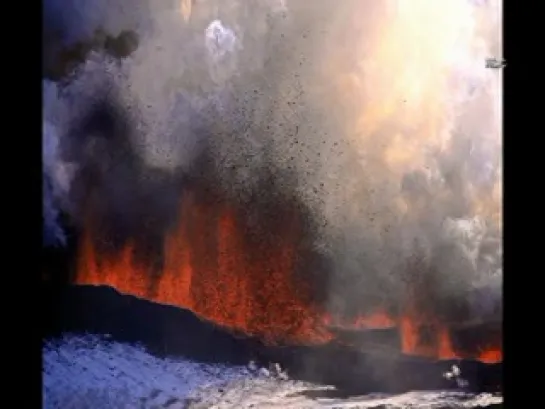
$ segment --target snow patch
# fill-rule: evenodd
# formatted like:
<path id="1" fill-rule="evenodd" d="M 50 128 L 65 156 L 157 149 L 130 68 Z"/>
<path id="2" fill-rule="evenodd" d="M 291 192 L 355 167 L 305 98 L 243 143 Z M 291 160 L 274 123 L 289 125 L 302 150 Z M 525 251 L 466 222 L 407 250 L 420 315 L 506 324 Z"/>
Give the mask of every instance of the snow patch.
<path id="1" fill-rule="evenodd" d="M 129 408 L 165 407 L 174 408 L 174 404 L 183 403 L 190 392 L 198 387 L 218 385 L 238 378 L 251 376 L 244 367 L 205 364 L 178 359 L 154 357 L 138 346 L 122 344 L 94 336 L 68 336 L 59 341 L 48 341 L 43 348 L 43 392 L 45 409 L 62 408 Z"/>
<path id="2" fill-rule="evenodd" d="M 473 408 L 501 404 L 503 400 L 501 396 L 486 394 L 475 395 L 459 392 L 420 391 L 395 395 L 373 394 L 362 396 L 336 397 L 334 388 L 330 386 L 320 386 L 288 379 L 280 366 L 273 363 L 265 370 L 252 362 L 245 366 L 233 366 L 217 364 L 206 364 L 175 358 L 160 358 L 153 356 L 137 345 L 129 345 L 116 342 L 107 337 L 66 335 L 63 339 L 45 342 L 43 349 L 43 409 L 95 409 L 99 408 L 156 409 L 242 409 L 251 408 L 302 409 L 409 408 Z M 452 375 L 459 375 L 459 371 L 453 368 Z"/>

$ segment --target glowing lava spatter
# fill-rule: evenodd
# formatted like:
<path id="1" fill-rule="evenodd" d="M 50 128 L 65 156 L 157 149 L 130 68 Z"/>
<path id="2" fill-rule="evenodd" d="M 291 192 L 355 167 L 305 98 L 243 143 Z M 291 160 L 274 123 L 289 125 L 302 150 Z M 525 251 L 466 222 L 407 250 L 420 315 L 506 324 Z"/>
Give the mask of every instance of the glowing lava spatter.
<path id="1" fill-rule="evenodd" d="M 503 355 L 501 350 L 497 348 L 491 348 L 484 350 L 477 356 L 477 360 L 478 360 L 485 363 L 494 363 L 499 362 L 503 360 Z"/>
<path id="2" fill-rule="evenodd" d="M 348 322 L 332 318 L 311 304 L 303 283 L 298 283 L 294 277 L 295 261 L 300 232 L 297 217 L 292 215 L 277 229 L 283 240 L 269 241 L 267 245 L 256 243 L 248 238 L 234 210 L 229 207 L 202 203 L 194 194 L 186 194 L 181 206 L 179 223 L 165 238 L 162 273 L 152 280 L 151 268 L 134 259 L 134 244 L 129 242 L 115 255 L 100 254 L 93 242 L 92 230 L 88 231 L 81 243 L 76 282 L 80 284 L 109 285 L 121 292 L 157 302 L 186 308 L 219 325 L 261 338 L 270 343 L 322 344 L 331 341 L 334 336 L 327 327 L 331 325 L 352 329 L 386 328 L 398 326 L 401 336 L 403 353 L 448 359 L 458 356 L 453 350 L 448 330 L 440 325 L 435 327 L 437 339 L 434 345 L 423 346 L 419 334 L 419 321 L 410 315 L 396 319 L 381 311 Z M 495 362 L 502 359 L 501 350 L 489 348 L 476 357 L 485 362 Z"/>
<path id="3" fill-rule="evenodd" d="M 304 301 L 305 295 L 293 278 L 295 251 L 298 239 L 297 221 L 287 217 L 285 227 L 279 226 L 284 241 L 269 241 L 266 245 L 254 242 L 245 236 L 234 211 L 228 207 L 197 203 L 193 194 L 186 194 L 183 201 L 178 225 L 165 239 L 163 269 L 156 282 L 150 276 L 148 267 L 137 264 L 132 256 L 133 246 L 130 242 L 114 257 L 98 253 L 90 235 L 85 236 L 82 243 L 76 282 L 80 284 L 109 285 L 122 292 L 158 302 L 187 308 L 220 325 L 252 335 L 258 335 L 268 341 L 305 342 L 311 341 L 322 343 L 332 338 L 320 325 L 320 315 Z"/>

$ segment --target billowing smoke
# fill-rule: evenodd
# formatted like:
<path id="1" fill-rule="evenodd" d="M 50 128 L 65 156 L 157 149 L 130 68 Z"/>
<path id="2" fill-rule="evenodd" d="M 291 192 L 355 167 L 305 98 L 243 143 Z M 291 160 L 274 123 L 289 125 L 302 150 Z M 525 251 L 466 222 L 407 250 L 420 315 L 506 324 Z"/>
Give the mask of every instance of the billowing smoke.
<path id="1" fill-rule="evenodd" d="M 56 160 L 55 156 L 56 147 L 58 140 L 54 130 L 49 124 L 45 123 L 43 127 L 43 204 L 42 210 L 43 214 L 43 240 L 45 245 L 64 245 L 66 241 L 65 233 L 59 223 L 59 205 L 55 202 L 58 198 L 55 191 L 56 185 L 51 179 L 54 169 L 52 169 Z"/>
<path id="2" fill-rule="evenodd" d="M 246 204 L 272 180 L 304 204 L 315 225 L 312 241 L 315 252 L 328 261 L 326 304 L 330 310 L 352 315 L 411 296 L 449 318 L 460 314 L 499 319 L 501 312 L 501 98 L 501 73 L 485 69 L 485 59 L 501 54 L 499 2 L 443 1 L 420 0 L 350 1 L 265 0 L 257 2 L 216 0 L 157 2 L 143 0 L 125 9 L 113 1 L 94 2 L 81 0 L 83 10 L 100 3 L 76 25 L 65 23 L 66 38 L 84 42 L 99 26 L 115 35 L 124 29 L 139 32 L 139 48 L 123 60 L 92 50 L 66 85 L 47 85 L 56 91 L 45 99 L 44 143 L 59 146 L 44 150 L 48 188 L 44 189 L 46 224 L 54 226 L 56 204 L 80 224 L 85 222 L 90 201 L 101 209 L 115 229 L 132 233 L 136 222 L 159 235 L 173 220 L 181 184 L 205 173 L 230 198 Z"/>

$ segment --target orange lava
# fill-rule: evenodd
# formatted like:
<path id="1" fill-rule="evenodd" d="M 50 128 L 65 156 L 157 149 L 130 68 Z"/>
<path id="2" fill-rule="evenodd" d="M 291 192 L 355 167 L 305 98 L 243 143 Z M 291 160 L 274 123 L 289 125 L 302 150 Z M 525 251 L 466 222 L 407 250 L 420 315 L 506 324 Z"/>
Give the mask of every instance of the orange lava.
<path id="1" fill-rule="evenodd" d="M 364 329 L 400 327 L 402 353 L 445 359 L 460 357 L 453 349 L 448 329 L 438 324 L 434 325 L 435 341 L 424 346 L 419 332 L 420 322 L 413 313 L 397 318 L 380 311 L 349 322 L 340 322 L 311 305 L 305 284 L 295 278 L 295 266 L 297 249 L 300 242 L 300 226 L 298 217 L 288 214 L 280 215 L 273 229 L 282 240 L 270 240 L 266 243 L 249 237 L 243 224 L 232 207 L 200 201 L 195 193 L 184 194 L 178 225 L 165 237 L 162 272 L 150 275 L 151 267 L 135 261 L 134 243 L 129 242 L 115 255 L 100 254 L 94 243 L 92 226 L 89 225 L 80 247 L 76 284 L 108 285 L 122 292 L 157 302 L 187 308 L 204 318 L 230 329 L 259 337 L 270 343 L 322 344 L 333 340 L 333 335 L 327 328 L 331 325 L 351 329 Z M 484 362 L 497 362 L 502 360 L 502 350 L 490 348 L 473 357 Z"/>
<path id="2" fill-rule="evenodd" d="M 497 348 L 490 348 L 488 349 L 483 351 L 478 355 L 477 360 L 478 360 L 485 363 L 493 363 L 500 362 L 504 359 L 503 358 L 502 350 L 501 350 Z"/>
<path id="3" fill-rule="evenodd" d="M 435 356 L 440 359 L 454 359 L 461 356 L 454 351 L 451 341 L 448 329 L 440 324 L 431 325 L 436 338 L 436 342 L 425 343 L 421 342 L 420 327 L 417 320 L 408 316 L 403 316 L 400 321 L 402 352 L 409 355 Z"/>
<path id="4" fill-rule="evenodd" d="M 325 314 L 322 323 L 326 326 L 328 326 L 346 329 L 382 329 L 396 327 L 396 321 L 383 311 L 376 311 L 365 316 L 358 317 L 351 321 L 342 320 L 333 318 L 330 314 Z"/>
<path id="5" fill-rule="evenodd" d="M 271 241 L 267 244 L 254 242 L 243 235 L 244 229 L 231 208 L 209 204 L 197 203 L 193 194 L 186 194 L 182 203 L 178 226 L 165 238 L 163 270 L 152 281 L 148 266 L 140 265 L 134 261 L 133 253 L 134 245 L 129 242 L 117 256 L 111 257 L 97 252 L 90 234 L 83 238 L 76 281 L 80 284 L 109 285 L 122 292 L 161 303 L 184 307 L 220 325 L 252 335 L 257 335 L 272 343 L 280 341 L 301 343 L 310 340 L 320 343 L 328 342 L 332 338 L 319 323 L 319 315 L 304 299 L 303 286 L 295 282 L 292 275 L 299 232 L 296 218 L 284 220 L 284 225 L 277 226 L 284 240 Z"/>

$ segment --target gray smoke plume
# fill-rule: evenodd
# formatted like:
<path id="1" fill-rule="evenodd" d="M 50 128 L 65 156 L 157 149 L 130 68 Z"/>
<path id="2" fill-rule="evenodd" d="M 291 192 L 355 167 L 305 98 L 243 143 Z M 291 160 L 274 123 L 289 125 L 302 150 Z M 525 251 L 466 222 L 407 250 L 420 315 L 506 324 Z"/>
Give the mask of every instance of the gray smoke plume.
<path id="1" fill-rule="evenodd" d="M 53 163 L 56 159 L 54 158 L 57 140 L 53 129 L 48 124 L 44 124 L 43 131 L 43 196 L 42 200 L 43 224 L 43 241 L 45 245 L 65 245 L 66 239 L 63 229 L 59 224 L 59 207 L 56 201 L 55 188 L 56 184 L 51 179 L 53 171 L 51 168 Z"/>
<path id="2" fill-rule="evenodd" d="M 499 54 L 501 45 L 497 33 L 501 20 L 495 2 L 445 1 L 439 6 L 426 0 L 370 2 L 351 0 L 341 2 L 296 0 L 228 1 L 213 0 L 158 2 L 140 0 L 130 7 L 113 0 L 98 1 L 73 0 L 70 7 L 57 8 L 67 41 L 84 41 L 100 27 L 115 36 L 125 29 L 138 32 L 139 46 L 130 56 L 121 60 L 99 51 L 91 51 L 66 84 L 48 85 L 57 91 L 45 101 L 45 122 L 57 132 L 61 154 L 54 154 L 44 173 L 51 181 L 55 203 L 83 224 L 83 198 L 91 189 L 114 223 L 129 229 L 130 220 L 145 218 L 150 225 L 168 226 L 175 212 L 180 180 L 199 171 L 205 157 L 220 190 L 243 204 L 264 190 L 265 179 L 286 187 L 303 204 L 317 227 L 313 239 L 314 252 L 328 261 L 326 306 L 336 313 L 355 314 L 387 304 L 399 306 L 410 291 L 417 291 L 421 299 L 448 319 L 461 314 L 499 320 L 501 312 L 501 110 L 499 106 L 501 73 L 484 69 L 485 58 Z M 121 119 L 104 131 L 104 126 L 88 126 L 98 106 L 109 106 Z M 46 220 L 53 221 L 56 214 L 49 209 Z"/>

